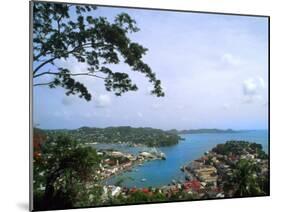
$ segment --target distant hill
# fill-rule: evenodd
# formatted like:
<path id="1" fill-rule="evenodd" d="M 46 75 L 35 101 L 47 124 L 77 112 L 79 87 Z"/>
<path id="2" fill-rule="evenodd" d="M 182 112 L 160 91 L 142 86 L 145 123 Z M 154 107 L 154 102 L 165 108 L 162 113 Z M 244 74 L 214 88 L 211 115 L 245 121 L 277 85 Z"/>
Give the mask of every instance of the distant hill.
<path id="1" fill-rule="evenodd" d="M 95 128 L 87 127 L 83 127 L 73 130 L 43 130 L 49 135 L 55 135 L 61 133 L 67 134 L 78 141 L 87 143 L 91 143 L 95 142 L 100 143 L 125 143 L 133 145 L 134 144 L 139 144 L 149 146 L 168 146 L 177 144 L 181 138 L 176 134 L 167 132 L 160 129 L 148 128 L 135 128 L 128 126 L 121 126 L 119 127 Z"/>
<path id="2" fill-rule="evenodd" d="M 197 129 L 183 130 L 179 130 L 174 129 L 166 131 L 169 133 L 176 134 L 192 134 L 209 133 L 236 133 L 240 131 L 235 131 L 231 129 L 225 129 L 227 130 L 219 129 Z"/>

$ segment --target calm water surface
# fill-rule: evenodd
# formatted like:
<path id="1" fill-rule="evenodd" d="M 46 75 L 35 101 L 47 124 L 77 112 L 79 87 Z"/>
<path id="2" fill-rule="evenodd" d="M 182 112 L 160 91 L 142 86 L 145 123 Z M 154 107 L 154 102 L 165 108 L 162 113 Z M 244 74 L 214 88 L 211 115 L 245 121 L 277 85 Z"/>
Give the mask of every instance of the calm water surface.
<path id="1" fill-rule="evenodd" d="M 165 153 L 167 158 L 166 160 L 158 160 L 147 162 L 141 166 L 134 167 L 131 172 L 125 172 L 107 180 L 106 184 L 113 184 L 122 178 L 123 180 L 122 186 L 133 187 L 157 187 L 169 184 L 173 179 L 178 180 L 184 179 L 184 174 L 180 171 L 180 167 L 203 155 L 207 151 L 211 149 L 220 143 L 224 143 L 229 140 L 244 140 L 257 143 L 262 144 L 264 151 L 268 153 L 268 131 L 264 130 L 260 130 L 256 131 L 247 131 L 236 133 L 213 133 L 180 135 L 184 140 L 180 141 L 179 144 L 169 147 L 162 147 L 158 149 Z M 125 145 L 111 144 L 98 144 L 94 146 L 98 149 L 103 148 L 113 148 L 125 152 L 129 152 L 133 154 L 137 154 L 140 151 L 148 150 L 146 148 L 138 147 L 129 147 Z"/>

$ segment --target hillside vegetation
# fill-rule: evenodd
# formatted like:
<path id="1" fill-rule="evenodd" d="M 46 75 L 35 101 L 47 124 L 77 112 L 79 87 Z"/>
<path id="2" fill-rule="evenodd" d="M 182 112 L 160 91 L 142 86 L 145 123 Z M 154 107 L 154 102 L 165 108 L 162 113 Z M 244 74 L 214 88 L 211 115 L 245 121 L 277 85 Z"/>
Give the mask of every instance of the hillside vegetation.
<path id="1" fill-rule="evenodd" d="M 96 142 L 99 143 L 126 143 L 130 145 L 134 145 L 135 144 L 139 145 L 154 146 L 169 146 L 177 144 L 181 137 L 175 134 L 158 129 L 148 128 L 135 128 L 127 126 L 123 126 L 121 127 L 94 128 L 86 127 L 82 127 L 78 129 L 72 130 L 44 130 L 48 135 L 52 135 L 62 133 L 64 133 L 70 136 L 76 140 L 81 142 L 90 143 Z"/>

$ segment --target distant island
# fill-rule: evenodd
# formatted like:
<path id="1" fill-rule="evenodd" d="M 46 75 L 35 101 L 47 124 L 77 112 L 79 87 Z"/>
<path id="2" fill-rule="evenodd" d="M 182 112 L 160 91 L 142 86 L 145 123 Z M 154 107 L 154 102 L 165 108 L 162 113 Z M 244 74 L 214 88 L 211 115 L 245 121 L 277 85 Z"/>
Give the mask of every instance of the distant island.
<path id="1" fill-rule="evenodd" d="M 128 126 L 121 126 L 119 127 L 96 128 L 94 127 L 82 127 L 77 129 L 71 130 L 64 129 L 52 130 L 43 130 L 47 135 L 66 134 L 78 141 L 86 143 L 115 143 L 133 145 L 143 145 L 151 147 L 169 146 L 177 144 L 181 138 L 179 135 L 159 129 L 155 129 L 147 127 L 143 128 L 135 128 Z"/>
<path id="2" fill-rule="evenodd" d="M 213 128 L 215 129 L 198 129 L 182 130 L 175 130 L 177 129 L 168 130 L 167 132 L 174 134 L 192 134 L 209 133 L 235 133 L 240 132 L 242 131 L 237 131 L 230 129 L 225 129 L 227 130 L 221 129 L 217 129 Z"/>

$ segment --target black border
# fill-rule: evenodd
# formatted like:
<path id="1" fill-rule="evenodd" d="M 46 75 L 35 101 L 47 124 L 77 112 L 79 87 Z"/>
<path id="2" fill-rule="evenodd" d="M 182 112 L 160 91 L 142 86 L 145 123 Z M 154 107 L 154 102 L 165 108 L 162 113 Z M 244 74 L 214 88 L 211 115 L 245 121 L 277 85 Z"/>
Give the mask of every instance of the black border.
<path id="1" fill-rule="evenodd" d="M 107 205 L 94 206 L 76 207 L 61 209 L 47 210 L 40 210 L 43 211 L 52 211 L 61 210 L 80 209 L 95 208 L 112 207 L 125 206 L 140 205 L 153 204 L 166 203 L 189 202 L 201 201 L 216 200 L 239 199 L 261 197 L 270 197 L 270 133 L 270 15 L 242 14 L 237 13 L 215 12 L 206 11 L 186 10 L 170 9 L 156 8 L 136 7 L 128 6 L 111 5 L 93 4 L 88 3 L 66 2 L 64 1 L 60 2 L 52 1 L 30 0 L 29 5 L 29 71 L 29 75 L 30 79 L 29 84 L 29 123 L 30 128 L 29 131 L 29 211 L 38 211 L 33 209 L 33 167 L 32 163 L 33 159 L 33 115 L 33 86 L 32 88 L 33 76 L 32 67 L 33 61 L 32 57 L 33 45 L 32 38 L 33 40 L 33 3 L 52 3 L 61 4 L 84 5 L 94 5 L 98 7 L 122 8 L 127 9 L 138 9 L 158 11 L 190 13 L 203 14 L 225 15 L 232 16 L 242 16 L 258 18 L 258 17 L 267 19 L 268 27 L 268 52 L 267 50 L 268 58 L 268 159 L 268 170 L 269 174 L 268 187 L 268 195 L 247 196 L 241 197 L 232 197 L 216 198 L 202 199 L 186 200 L 164 201 L 160 201 L 144 203 L 115 204 Z"/>

